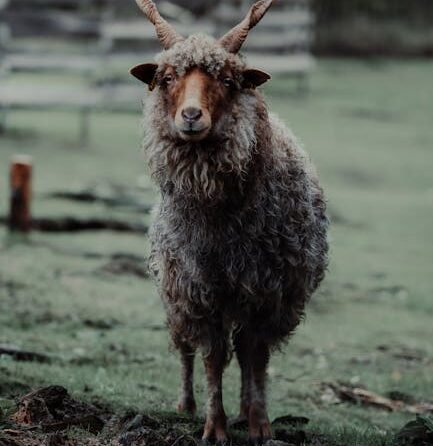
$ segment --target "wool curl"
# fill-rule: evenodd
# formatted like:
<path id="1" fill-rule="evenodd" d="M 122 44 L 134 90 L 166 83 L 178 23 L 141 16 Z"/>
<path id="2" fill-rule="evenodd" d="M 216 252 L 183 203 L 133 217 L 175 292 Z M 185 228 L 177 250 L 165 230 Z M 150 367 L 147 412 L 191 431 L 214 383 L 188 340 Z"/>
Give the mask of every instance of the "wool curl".
<path id="1" fill-rule="evenodd" d="M 292 134 L 276 116 L 268 113 L 263 96 L 256 90 L 241 90 L 234 95 L 225 113 L 214 126 L 208 138 L 200 143 L 181 142 L 170 124 L 162 92 L 158 88 L 146 97 L 144 106 L 145 150 L 153 177 L 161 191 L 161 198 L 154 215 L 155 219 L 150 232 L 151 252 L 150 264 L 166 309 L 168 324 L 174 344 L 177 348 L 187 345 L 192 348 L 201 348 L 205 354 L 218 347 L 225 348 L 229 358 L 231 337 L 245 329 L 274 349 L 279 348 L 293 332 L 303 317 L 305 305 L 324 277 L 328 261 L 327 220 L 325 198 L 312 164 Z M 241 77 L 246 63 L 238 56 L 229 54 L 212 39 L 205 36 L 193 36 L 158 56 L 158 64 L 172 64 L 180 75 L 193 67 L 200 67 L 215 77 L 227 63 L 237 77 Z"/>
<path id="2" fill-rule="evenodd" d="M 225 49 L 218 45 L 215 39 L 204 34 L 194 34 L 184 41 L 176 43 L 173 47 L 159 54 L 156 58 L 156 62 L 162 67 L 167 64 L 173 66 L 179 76 L 183 76 L 191 67 L 200 67 L 205 69 L 208 74 L 217 77 L 228 61 L 236 72 L 241 72 L 245 66 L 245 62 L 238 56 L 228 53 Z"/>

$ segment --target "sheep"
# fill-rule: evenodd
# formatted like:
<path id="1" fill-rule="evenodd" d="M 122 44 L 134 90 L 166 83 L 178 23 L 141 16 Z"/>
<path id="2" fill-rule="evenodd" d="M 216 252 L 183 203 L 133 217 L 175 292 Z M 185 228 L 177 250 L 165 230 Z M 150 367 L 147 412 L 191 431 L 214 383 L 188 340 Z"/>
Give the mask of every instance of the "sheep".
<path id="1" fill-rule="evenodd" d="M 145 150 L 152 175 L 160 190 L 160 199 L 150 233 L 151 247 L 150 262 L 167 315 L 167 323 L 173 343 L 180 353 L 182 382 L 178 410 L 194 414 L 196 407 L 193 390 L 194 355 L 197 350 L 202 352 L 208 387 L 207 412 L 203 440 L 223 442 L 227 440 L 227 422 L 222 399 L 222 379 L 224 368 L 235 353 L 241 369 L 241 394 L 240 417 L 248 421 L 250 441 L 259 445 L 273 437 L 266 406 L 266 372 L 271 353 L 283 345 L 303 318 L 305 304 L 324 278 L 328 257 L 326 201 L 311 162 L 290 131 L 276 116 L 268 111 L 264 98 L 257 88 L 271 78 L 267 73 L 250 67 L 238 53 L 249 32 L 261 19 L 272 4 L 272 0 L 262 0 L 255 3 L 244 20 L 219 40 L 203 35 L 181 36 L 160 15 L 151 0 L 136 0 L 139 6 L 153 24 L 164 49 L 153 63 L 140 64 L 131 69 L 131 74 L 149 86 L 144 103 Z"/>

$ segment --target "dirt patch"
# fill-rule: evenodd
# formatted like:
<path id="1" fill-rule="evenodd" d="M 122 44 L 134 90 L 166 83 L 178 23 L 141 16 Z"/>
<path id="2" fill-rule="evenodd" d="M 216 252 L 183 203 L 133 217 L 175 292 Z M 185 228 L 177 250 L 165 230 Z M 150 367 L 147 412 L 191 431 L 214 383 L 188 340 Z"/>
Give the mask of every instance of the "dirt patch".
<path id="1" fill-rule="evenodd" d="M 110 330 L 120 325 L 119 321 L 115 319 L 84 319 L 82 324 L 86 327 L 91 328 L 98 330 Z"/>
<path id="2" fill-rule="evenodd" d="M 101 432 L 104 426 L 104 422 L 101 416 L 100 410 L 91 405 L 77 401 L 70 397 L 66 389 L 60 386 L 51 386 L 30 393 L 24 396 L 18 401 L 17 410 L 10 419 L 19 425 L 32 427 L 37 426 L 44 432 L 53 432 L 65 430 L 74 426 L 85 429 L 92 433 L 97 433 Z"/>
<path id="3" fill-rule="evenodd" d="M 132 420 L 126 422 L 120 431 L 119 440 L 120 445 L 124 446 L 143 445 L 155 446 L 159 445 L 164 446 L 170 444 L 174 444 L 186 446 L 195 445 L 196 441 L 193 436 L 178 428 L 167 429 L 160 421 L 148 416 L 139 414 L 135 416 Z"/>
<path id="4" fill-rule="evenodd" d="M 103 266 L 100 271 L 112 275 L 132 275 L 141 278 L 147 279 L 149 276 L 148 269 L 148 265 L 144 257 L 127 254 L 115 254 L 111 256 L 110 261 Z"/>
<path id="5" fill-rule="evenodd" d="M 204 420 L 178 417 L 169 417 L 165 419 L 159 419 L 143 415 L 138 415 L 126 422 L 120 432 L 119 439 L 120 446 L 171 446 L 175 445 L 188 446 L 195 446 L 202 443 L 200 441 Z M 291 427 L 285 427 L 282 425 L 290 425 L 297 421 L 304 423 L 308 420 L 304 417 L 285 416 L 275 420 L 273 424 L 281 426 L 274 431 L 275 440 L 269 442 L 269 446 L 301 446 L 307 441 L 308 437 L 307 432 Z M 247 424 L 235 422 L 230 424 L 230 444 L 238 446 L 246 446 L 249 444 L 247 438 Z"/>
<path id="6" fill-rule="evenodd" d="M 51 386 L 28 393 L 18 400 L 16 409 L 6 422 L 0 425 L 0 446 L 172 446 L 197 446 L 200 442 L 204 422 L 203 418 L 192 418 L 185 416 L 172 414 L 160 415 L 140 414 L 129 412 L 122 416 L 111 413 L 109 409 L 102 409 L 93 405 L 75 400 L 68 393 L 66 389 L 60 386 Z M 288 415 L 274 420 L 275 440 L 269 444 L 281 446 L 285 445 L 300 446 L 309 441 L 313 441 L 315 437 L 299 429 L 299 425 L 305 425 L 309 422 L 308 418 Z M 247 446 L 247 426 L 230 425 L 231 444 L 238 446 Z"/>
<path id="7" fill-rule="evenodd" d="M 384 355 L 391 357 L 393 361 L 398 361 L 402 365 L 408 368 L 412 368 L 420 365 L 421 364 L 427 364 L 432 362 L 432 358 L 427 355 L 423 350 L 402 345 L 378 345 L 376 348 L 378 352 Z"/>
<path id="8" fill-rule="evenodd" d="M 398 433 L 396 437 L 397 440 L 400 444 L 416 446 L 429 446 L 433 445 L 433 418 L 424 416 L 417 416 L 416 420 L 410 422 L 405 425 Z"/>

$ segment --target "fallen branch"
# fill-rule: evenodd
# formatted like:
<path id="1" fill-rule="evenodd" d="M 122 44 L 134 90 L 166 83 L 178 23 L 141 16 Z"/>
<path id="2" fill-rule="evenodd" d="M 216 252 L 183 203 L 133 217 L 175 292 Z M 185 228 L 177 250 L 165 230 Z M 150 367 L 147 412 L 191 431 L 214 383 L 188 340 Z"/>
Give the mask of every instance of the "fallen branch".
<path id="1" fill-rule="evenodd" d="M 57 191 L 49 194 L 48 197 L 50 198 L 87 203 L 100 203 L 108 207 L 116 207 L 131 208 L 142 213 L 150 213 L 152 206 L 142 200 L 138 194 L 130 192 L 118 187 L 111 187 L 107 193 L 106 189 L 102 194 L 97 188 L 92 188 L 75 191 Z"/>
<path id="2" fill-rule="evenodd" d="M 117 220 L 93 218 L 89 219 L 80 219 L 73 217 L 63 217 L 59 218 L 37 218 L 32 220 L 31 226 L 32 230 L 42 232 L 53 233 L 70 232 L 93 231 L 98 231 L 107 230 L 119 232 L 125 232 L 141 234 L 146 234 L 148 230 L 147 226 L 137 223 L 122 222 Z M 0 224 L 4 225 L 7 224 L 7 219 L 0 217 Z"/>
<path id="3" fill-rule="evenodd" d="M 408 403 L 400 399 L 392 399 L 375 393 L 363 388 L 349 386 L 340 384 L 330 383 L 322 385 L 326 393 L 327 392 L 332 391 L 336 398 L 336 402 L 340 402 L 345 401 L 357 404 L 372 406 L 390 411 L 402 411 L 415 414 L 433 413 L 433 403 L 425 402 L 416 402 L 408 404 Z M 328 394 L 325 398 L 329 398 Z"/>
<path id="4" fill-rule="evenodd" d="M 0 346 L 0 356 L 3 355 L 11 356 L 14 360 L 19 361 L 30 361 L 42 363 L 46 363 L 51 361 L 51 358 L 47 355 L 39 353 L 28 351 L 18 349 L 14 347 L 4 346 Z"/>

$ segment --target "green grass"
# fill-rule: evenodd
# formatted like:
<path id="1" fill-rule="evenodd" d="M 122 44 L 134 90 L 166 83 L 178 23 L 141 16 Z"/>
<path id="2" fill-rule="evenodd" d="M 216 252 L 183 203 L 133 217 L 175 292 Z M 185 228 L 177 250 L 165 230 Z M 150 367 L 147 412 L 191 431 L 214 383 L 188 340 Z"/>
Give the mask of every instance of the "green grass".
<path id="1" fill-rule="evenodd" d="M 309 431 L 323 435 L 330 445 L 389 445 L 394 432 L 413 416 L 343 403 L 335 405 L 322 401 L 321 383 L 339 381 L 358 383 L 383 394 L 396 389 L 421 400 L 430 398 L 433 385 L 433 248 L 433 88 L 433 63 L 378 61 L 368 63 L 349 61 L 321 61 L 312 77 L 310 95 L 303 100 L 290 94 L 288 79 L 275 79 L 266 90 L 271 107 L 287 121 L 308 150 L 319 170 L 334 220 L 331 232 L 331 266 L 325 283 L 309 307 L 307 319 L 285 350 L 273 358 L 269 372 L 269 408 L 272 418 L 289 413 L 310 417 Z M 27 388 L 56 383 L 66 386 L 78 398 L 105 401 L 118 411 L 132 407 L 142 411 L 171 411 L 176 397 L 179 369 L 176 354 L 170 350 L 168 336 L 163 328 L 164 312 L 152 283 L 132 276 L 114 276 L 100 271 L 110 255 L 119 252 L 145 255 L 148 248 L 145 237 L 107 233 L 48 235 L 32 234 L 30 242 L 16 241 L 0 229 L 0 343 L 51 353 L 55 359 L 48 365 L 0 358 L 0 397 L 10 398 Z M 95 183 L 113 182 L 127 186 L 150 185 L 140 147 L 140 116 L 93 115 L 91 143 L 87 149 L 77 146 L 78 117 L 73 114 L 20 112 L 8 116 L 14 130 L 0 138 L 0 214 L 7 213 L 7 172 L 9 158 L 16 153 L 27 153 L 34 158 L 34 215 L 110 216 L 147 222 L 149 217 L 122 210 L 113 210 L 97 204 L 77 204 L 46 198 L 48 192 L 73 189 Z M 238 405 L 239 371 L 233 362 L 224 377 L 226 411 L 234 416 Z M 200 403 L 205 402 L 205 387 L 200 361 L 196 386 Z M 94 329 L 85 321 L 90 319 L 112 321 L 110 330 Z M 143 191 L 152 202 L 157 194 Z M 101 255 L 96 257 L 83 256 L 85 252 Z M 411 361 L 404 352 L 416 353 Z"/>

